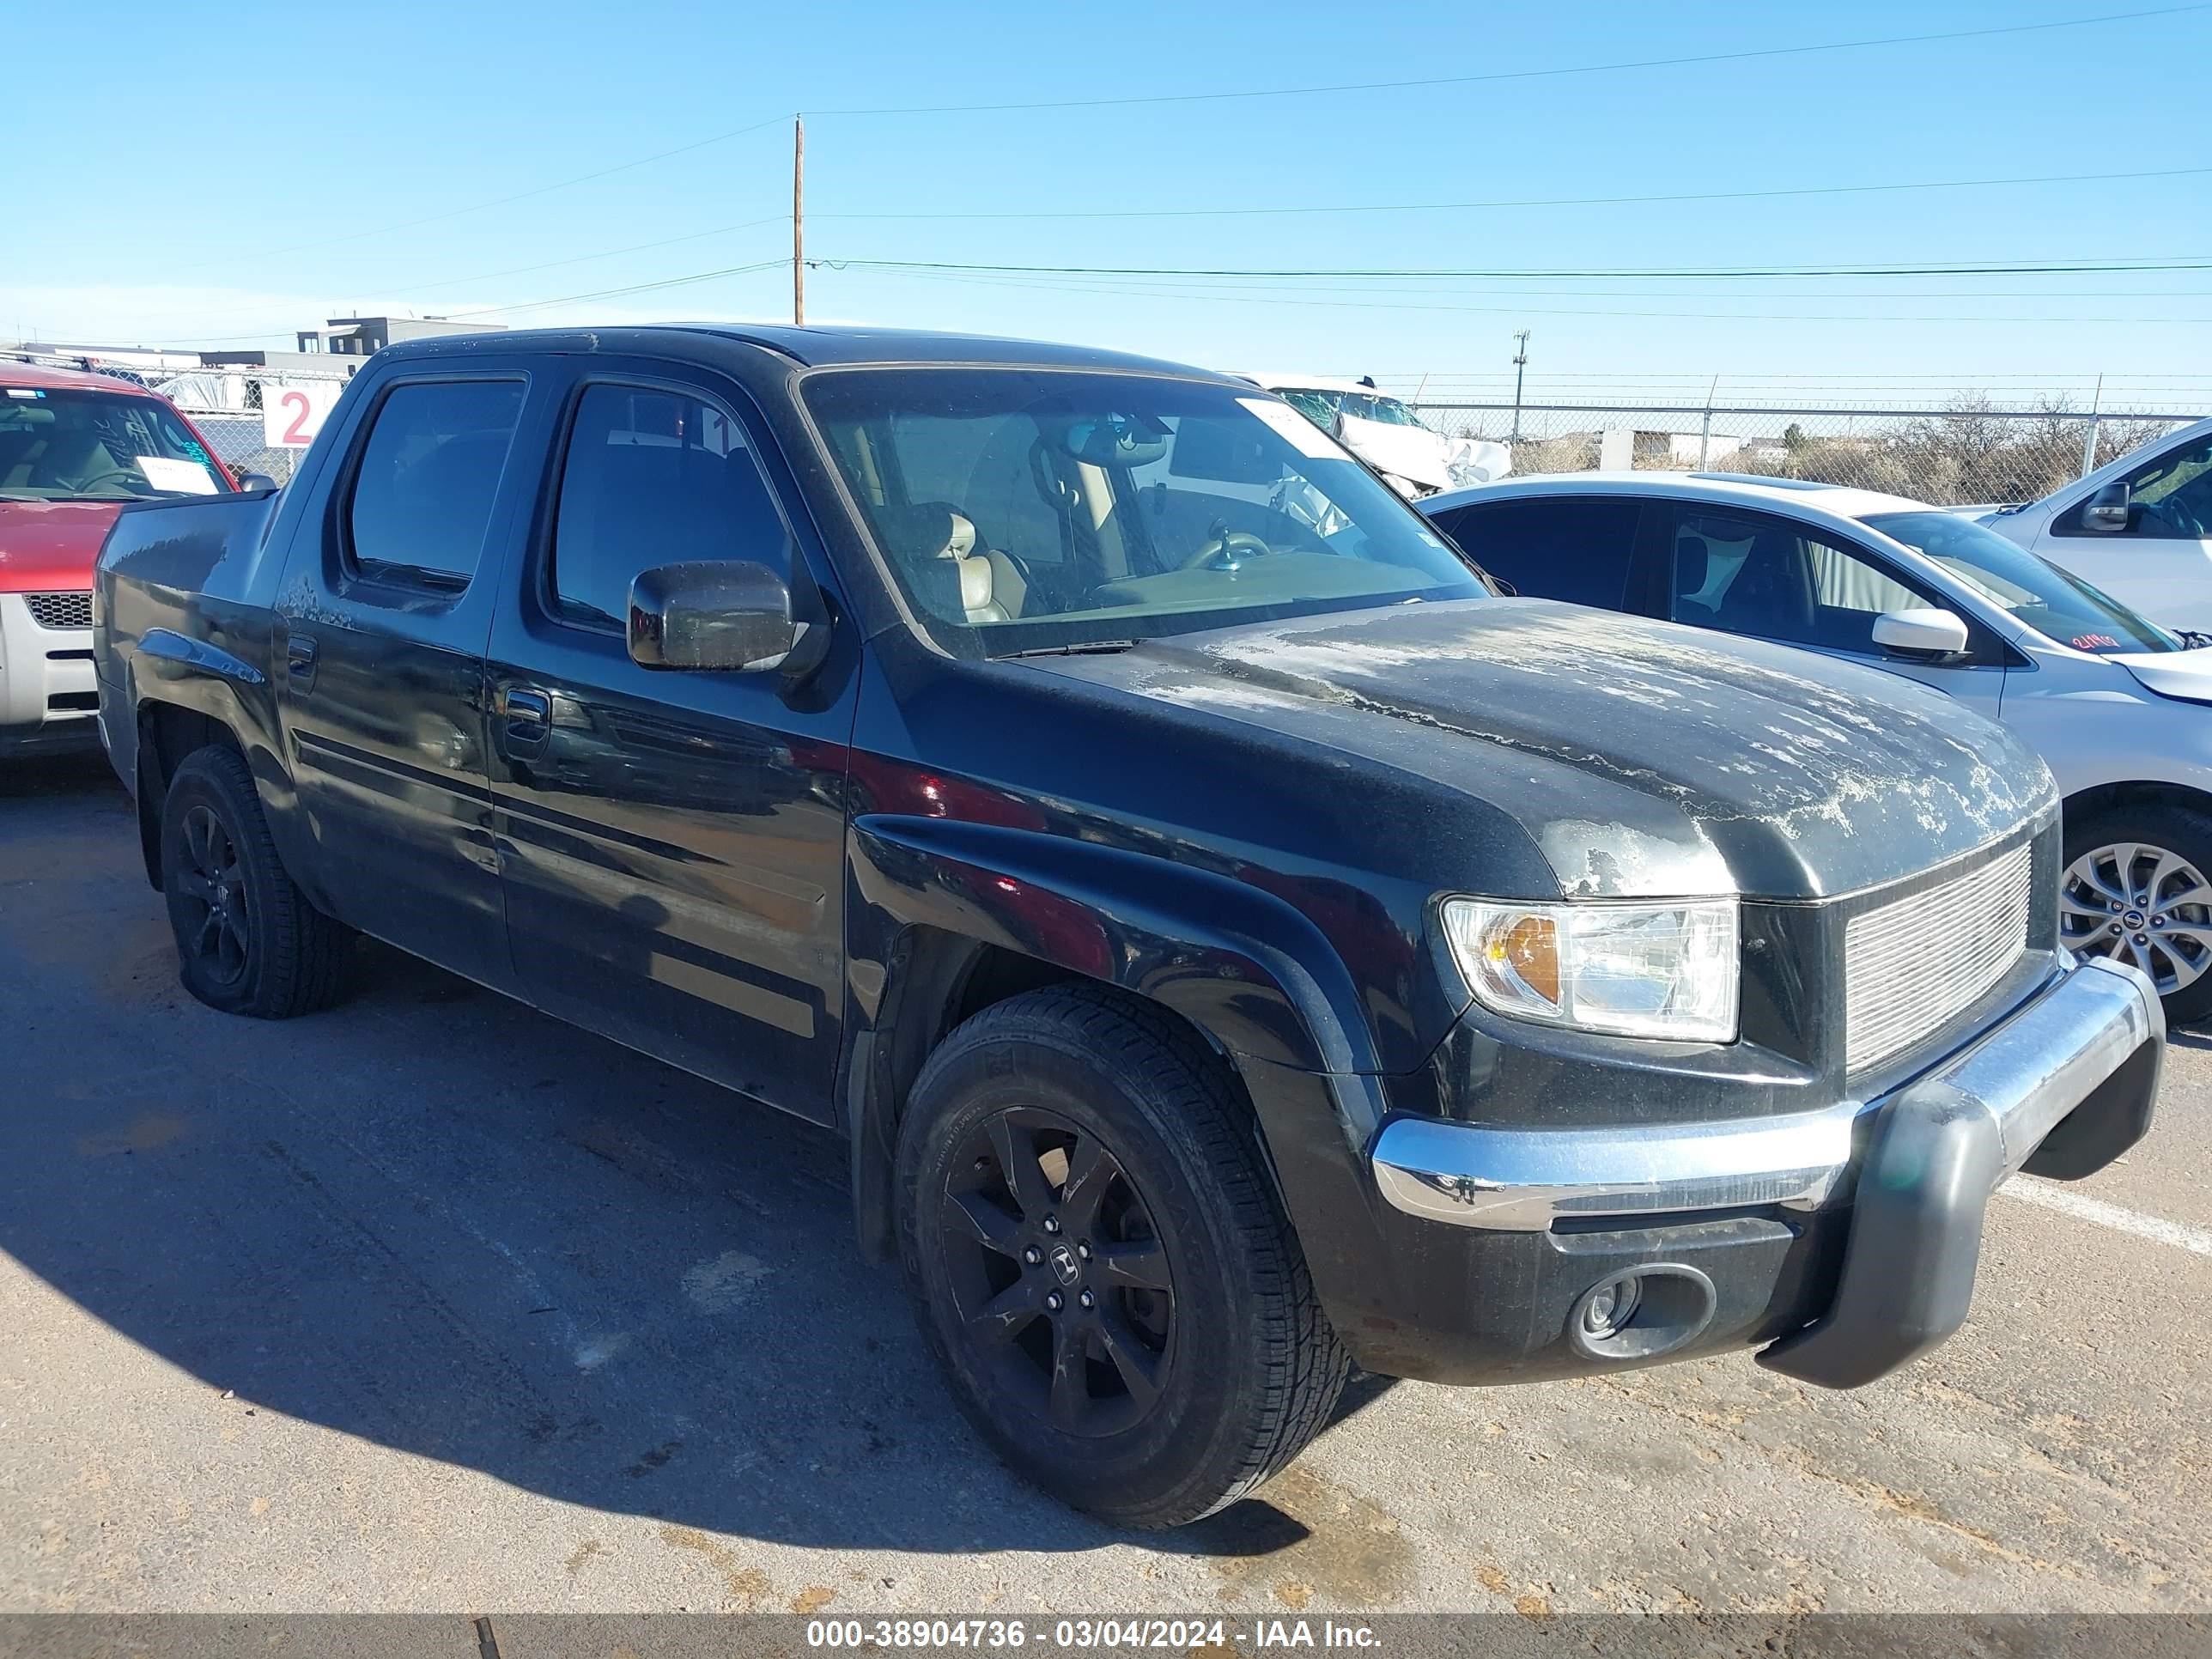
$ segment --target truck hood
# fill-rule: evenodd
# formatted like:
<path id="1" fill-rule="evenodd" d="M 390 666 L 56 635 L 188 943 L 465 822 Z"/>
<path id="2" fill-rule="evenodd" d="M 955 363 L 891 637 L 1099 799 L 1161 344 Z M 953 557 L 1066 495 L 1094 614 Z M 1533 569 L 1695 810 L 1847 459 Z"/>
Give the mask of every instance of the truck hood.
<path id="1" fill-rule="evenodd" d="M 2142 685 L 2159 696 L 2172 699 L 2212 704 L 2212 647 L 2166 653 L 2105 653 L 2103 659 L 2119 664 Z"/>
<path id="2" fill-rule="evenodd" d="M 120 509 L 120 502 L 47 501 L 0 501 L 0 592 L 88 591 L 92 587 L 94 566 L 104 538 Z"/>
<path id="3" fill-rule="evenodd" d="M 1048 659 L 1053 672 L 1216 716 L 1245 728 L 1250 740 L 1334 750 L 1315 771 L 1331 787 L 1358 788 L 1361 768 L 1391 767 L 1509 814 L 1527 831 L 1568 896 L 1672 896 L 1731 893 L 1787 900 L 1828 897 L 1918 872 L 2056 810 L 2056 791 L 2040 759 L 2003 729 L 1913 682 L 1783 647 L 1548 601 L 1495 599 L 1393 606 L 1287 623 L 1254 624 L 1162 640 L 1116 654 Z M 1435 832 L 1454 834 L 1447 803 Z"/>

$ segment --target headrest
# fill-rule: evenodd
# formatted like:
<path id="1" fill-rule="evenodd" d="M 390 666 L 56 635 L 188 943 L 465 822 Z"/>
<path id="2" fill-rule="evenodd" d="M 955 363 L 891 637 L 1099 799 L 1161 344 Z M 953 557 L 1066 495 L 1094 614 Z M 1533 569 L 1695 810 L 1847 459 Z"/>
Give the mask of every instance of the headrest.
<path id="1" fill-rule="evenodd" d="M 894 554 L 908 560 L 965 557 L 975 549 L 977 537 L 973 522 L 947 503 L 930 502 L 902 507 L 886 506 L 877 510 L 876 518 Z"/>
<path id="2" fill-rule="evenodd" d="M 1707 581 L 1710 556 L 1708 545 L 1705 538 L 1692 534 L 1677 538 L 1675 560 L 1675 590 L 1678 594 L 1693 593 L 1702 590 Z"/>

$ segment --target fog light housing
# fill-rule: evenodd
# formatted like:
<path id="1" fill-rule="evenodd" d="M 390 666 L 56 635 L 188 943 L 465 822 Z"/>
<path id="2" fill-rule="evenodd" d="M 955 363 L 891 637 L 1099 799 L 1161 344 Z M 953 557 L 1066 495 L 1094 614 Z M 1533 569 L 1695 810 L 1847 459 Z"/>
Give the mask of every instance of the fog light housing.
<path id="1" fill-rule="evenodd" d="M 1717 1310 L 1717 1295 L 1709 1277 L 1695 1267 L 1678 1263 L 1657 1263 L 1619 1271 L 1596 1282 L 1578 1297 L 1568 1318 L 1566 1334 L 1570 1346 L 1583 1358 L 1601 1361 L 1649 1361 L 1684 1347 L 1705 1333 Z"/>

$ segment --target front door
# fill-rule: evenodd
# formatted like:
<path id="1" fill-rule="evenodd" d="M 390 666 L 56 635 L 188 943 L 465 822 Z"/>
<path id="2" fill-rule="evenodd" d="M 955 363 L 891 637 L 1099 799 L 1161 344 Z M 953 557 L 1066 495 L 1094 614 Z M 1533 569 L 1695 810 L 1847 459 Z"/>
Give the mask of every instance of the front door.
<path id="1" fill-rule="evenodd" d="M 512 493 L 501 489 L 529 390 L 528 379 L 474 368 L 466 374 L 411 374 L 386 386 L 352 422 L 323 526 L 302 525 L 277 602 L 276 667 L 305 820 L 319 848 L 313 867 L 325 900 L 343 921 L 476 980 L 506 989 L 512 984 L 494 844 L 485 750 L 484 659 Z"/>
<path id="2" fill-rule="evenodd" d="M 2212 630 L 2212 434 L 2159 453 L 2123 475 L 2130 492 L 2128 522 L 2121 530 L 2090 529 L 2083 512 L 2094 488 L 2056 510 L 2031 550 L 2168 628 Z"/>
<path id="3" fill-rule="evenodd" d="M 629 659 L 624 629 L 632 579 L 654 565 L 710 559 L 753 560 L 799 582 L 810 580 L 731 391 L 641 368 L 633 379 L 598 368 L 571 390 L 553 478 L 491 642 L 493 786 L 510 939 L 524 994 L 539 1006 L 776 1105 L 828 1121 L 842 1002 L 843 784 L 855 695 L 831 665 L 797 687 L 779 675 L 648 670 Z"/>
<path id="4" fill-rule="evenodd" d="M 1875 554 L 1776 514 L 1692 503 L 1673 505 L 1672 534 L 1663 540 L 1673 558 L 1669 615 L 1676 621 L 1806 648 L 1875 666 L 1939 689 L 1990 719 L 1998 718 L 2005 674 L 2002 645 L 1969 617 L 1969 649 L 1963 661 L 1929 664 L 1887 655 L 1872 641 L 1873 623 L 1885 611 L 1921 608 L 1954 609 L 1941 595 L 1924 591 Z"/>

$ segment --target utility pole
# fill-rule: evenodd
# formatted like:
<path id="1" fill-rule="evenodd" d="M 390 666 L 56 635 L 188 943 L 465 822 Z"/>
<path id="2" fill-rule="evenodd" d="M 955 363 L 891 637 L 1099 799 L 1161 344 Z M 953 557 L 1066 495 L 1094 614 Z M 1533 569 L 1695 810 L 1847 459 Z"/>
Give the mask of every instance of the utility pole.
<path id="1" fill-rule="evenodd" d="M 805 271 L 803 228 L 803 210 L 804 128 L 803 115 L 795 115 L 793 187 L 793 314 L 794 325 L 805 325 Z"/>
<path id="2" fill-rule="evenodd" d="M 1710 459 L 1710 447 L 1713 404 L 1717 395 L 1717 372 L 1709 387 L 1701 427 L 1698 468 L 1701 471 L 1708 466 Z"/>
<path id="3" fill-rule="evenodd" d="M 2081 476 L 2086 477 L 2097 468 L 2096 458 L 2100 434 L 2102 376 L 2100 372 L 2093 398 L 2093 404 L 2085 440 Z"/>
<path id="4" fill-rule="evenodd" d="M 1516 446 L 1521 442 L 1521 421 L 1523 378 L 1528 360 L 1527 349 L 1529 330 L 1516 331 L 1516 353 L 1512 361 L 1516 368 L 1515 397 L 1510 444 Z"/>

